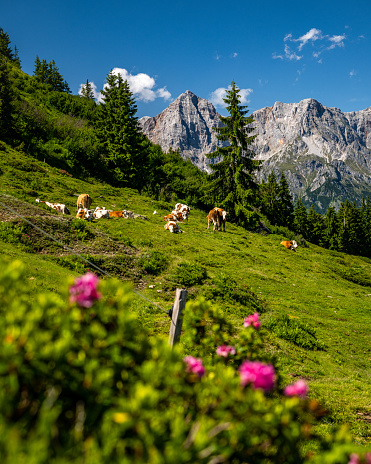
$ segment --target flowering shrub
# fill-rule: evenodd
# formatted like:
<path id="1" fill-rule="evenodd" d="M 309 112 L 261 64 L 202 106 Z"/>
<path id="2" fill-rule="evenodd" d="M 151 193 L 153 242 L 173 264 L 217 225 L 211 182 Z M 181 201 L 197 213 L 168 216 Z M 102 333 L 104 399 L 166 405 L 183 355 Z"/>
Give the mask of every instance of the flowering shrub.
<path id="1" fill-rule="evenodd" d="M 343 430 L 338 431 L 325 442 L 318 440 L 315 455 L 310 458 L 302 451 L 302 443 L 312 437 L 311 426 L 319 417 L 317 402 L 299 394 L 304 390 L 297 387 L 295 396 L 281 395 L 279 377 L 261 349 L 264 330 L 241 324 L 241 332 L 236 336 L 220 311 L 204 300 L 192 303 L 187 309 L 189 333 L 186 345 L 171 349 L 165 341 L 149 336 L 130 310 L 131 293 L 123 284 L 113 280 L 98 281 L 96 277 L 89 275 L 70 283 L 72 303 L 67 289 L 60 294 L 42 294 L 32 300 L 29 295 L 22 263 L 16 261 L 0 265 L 0 455 L 2 464 L 26 463 L 31 464 L 118 464 L 227 463 L 328 464 L 369 463 L 365 448 L 360 450 Z M 216 355 L 216 347 L 232 347 L 226 343 L 233 338 L 235 354 L 227 357 Z M 185 355 L 193 340 L 200 340 L 198 354 Z M 202 328 L 198 332 L 196 319 Z"/>
<path id="2" fill-rule="evenodd" d="M 296 383 L 286 386 L 284 390 L 284 395 L 289 396 L 298 396 L 302 398 L 306 397 L 309 390 L 307 383 L 303 380 L 301 379 L 296 382 Z"/>
<path id="3" fill-rule="evenodd" d="M 232 346 L 223 345 L 218 347 L 217 346 L 216 354 L 219 356 L 227 358 L 229 355 L 235 355 L 236 353 L 236 351 L 234 347 Z"/>

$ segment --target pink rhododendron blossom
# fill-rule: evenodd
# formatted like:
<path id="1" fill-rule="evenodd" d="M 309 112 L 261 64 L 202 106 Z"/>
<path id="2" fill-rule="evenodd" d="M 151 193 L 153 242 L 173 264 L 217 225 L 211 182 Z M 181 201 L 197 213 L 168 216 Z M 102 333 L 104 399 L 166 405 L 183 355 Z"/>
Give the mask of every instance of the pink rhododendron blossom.
<path id="1" fill-rule="evenodd" d="M 187 364 L 187 372 L 191 372 L 196 374 L 200 377 L 202 377 L 205 373 L 205 369 L 202 363 L 202 360 L 198 358 L 195 358 L 191 356 L 187 356 L 183 359 Z"/>
<path id="2" fill-rule="evenodd" d="M 258 361 L 245 361 L 239 368 L 240 373 L 241 385 L 244 386 L 251 383 L 255 390 L 256 389 L 262 389 L 266 392 L 274 388 L 276 376 L 274 368 L 271 364 L 265 364 Z"/>
<path id="3" fill-rule="evenodd" d="M 100 299 L 102 295 L 97 290 L 99 279 L 95 274 L 89 272 L 84 275 L 80 277 L 76 278 L 74 284 L 69 288 L 70 296 L 70 303 L 76 303 L 80 306 L 86 308 L 90 308 L 96 300 Z"/>
<path id="4" fill-rule="evenodd" d="M 284 391 L 284 395 L 291 397 L 292 396 L 298 396 L 302 398 L 305 398 L 308 392 L 309 388 L 307 384 L 304 380 L 301 379 L 296 382 L 285 387 Z"/>
<path id="5" fill-rule="evenodd" d="M 360 464 L 360 459 L 358 455 L 354 453 L 353 452 L 350 456 L 350 460 L 349 460 L 348 464 Z"/>
<path id="6" fill-rule="evenodd" d="M 365 458 L 366 462 L 365 460 L 366 464 L 371 464 L 371 453 L 366 453 Z"/>
<path id="7" fill-rule="evenodd" d="M 218 356 L 224 357 L 228 357 L 230 355 L 235 355 L 236 351 L 234 347 L 232 346 L 223 345 L 218 347 L 217 348 L 216 352 Z"/>
<path id="8" fill-rule="evenodd" d="M 252 326 L 257 329 L 260 327 L 261 323 L 259 320 L 259 314 L 257 313 L 252 314 L 254 315 L 249 315 L 248 317 L 244 318 L 244 327 Z"/>

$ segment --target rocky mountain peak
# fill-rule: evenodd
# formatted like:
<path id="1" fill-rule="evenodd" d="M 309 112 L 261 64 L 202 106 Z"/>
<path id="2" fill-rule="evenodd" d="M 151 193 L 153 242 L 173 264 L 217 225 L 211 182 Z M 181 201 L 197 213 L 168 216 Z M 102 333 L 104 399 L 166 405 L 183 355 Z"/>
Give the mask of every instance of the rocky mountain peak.
<path id="1" fill-rule="evenodd" d="M 371 107 L 361 111 L 346 113 L 337 108 L 329 108 L 312 98 L 308 98 L 296 103 L 287 103 L 277 102 L 271 107 L 266 107 L 252 113 L 257 135 L 253 147 L 257 159 L 263 160 L 263 165 L 258 180 L 266 179 L 269 173 L 273 170 L 278 177 L 284 171 L 295 200 L 299 195 L 307 206 L 315 204 L 318 211 L 325 211 L 330 204 L 337 206 L 346 199 L 359 203 L 362 197 L 371 196 Z M 212 127 L 221 127 L 220 117 L 211 103 L 188 90 L 174 101 L 160 114 L 151 118 L 147 117 L 139 120 L 144 132 L 154 143 L 158 143 L 166 151 L 170 148 L 179 149 L 184 158 L 188 158 L 201 169 L 210 170 L 205 154 L 213 152 L 221 143 L 217 139 Z"/>

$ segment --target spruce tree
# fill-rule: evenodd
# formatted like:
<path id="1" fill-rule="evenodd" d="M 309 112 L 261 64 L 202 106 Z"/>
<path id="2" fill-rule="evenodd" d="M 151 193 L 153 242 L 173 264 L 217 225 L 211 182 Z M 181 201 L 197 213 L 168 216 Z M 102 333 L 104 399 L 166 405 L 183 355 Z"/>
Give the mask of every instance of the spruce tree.
<path id="1" fill-rule="evenodd" d="M 60 73 L 58 68 L 53 60 L 49 63 L 47 63 L 46 59 L 40 60 L 38 56 L 36 56 L 35 64 L 34 75 L 37 81 L 50 85 L 53 90 L 67 93 L 71 93 L 70 89 L 68 84 Z"/>
<path id="2" fill-rule="evenodd" d="M 291 229 L 294 213 L 294 207 L 292 195 L 290 191 L 288 183 L 285 176 L 282 171 L 279 185 L 277 199 L 278 203 L 277 216 L 277 224 L 281 226 L 285 226 Z"/>
<path id="3" fill-rule="evenodd" d="M 339 231 L 337 214 L 334 206 L 331 206 L 327 211 L 324 223 L 323 239 L 325 247 L 334 250 L 338 250 L 338 233 Z"/>
<path id="4" fill-rule="evenodd" d="M 365 240 L 364 253 L 365 256 L 371 257 L 371 203 L 370 198 L 368 195 L 367 198 L 362 200 L 362 216 L 364 236 Z"/>
<path id="5" fill-rule="evenodd" d="M 123 80 L 121 74 L 116 75 L 111 72 L 108 74 L 105 88 L 101 92 L 103 100 L 100 106 L 97 116 L 96 125 L 96 132 L 99 140 L 103 147 L 106 166 L 117 185 L 127 185 L 134 188 L 140 188 L 144 177 L 144 172 L 146 165 L 146 154 L 141 145 L 144 139 L 139 127 L 136 115 L 137 109 L 133 95 L 130 90 L 128 82 Z"/>
<path id="6" fill-rule="evenodd" d="M 260 187 L 261 197 L 261 209 L 262 213 L 266 216 L 270 223 L 276 225 L 277 223 L 277 213 L 278 205 L 279 185 L 275 173 L 272 171 L 268 176 L 267 182 L 263 181 Z"/>
<path id="7" fill-rule="evenodd" d="M 88 79 L 87 80 L 85 85 L 82 85 L 80 95 L 83 97 L 91 99 L 94 99 L 94 94 L 93 89 Z"/>
<path id="8" fill-rule="evenodd" d="M 314 206 L 312 205 L 307 215 L 307 229 L 306 236 L 307 240 L 314 244 L 322 246 L 324 243 L 324 231 L 325 227 L 324 218 L 320 213 L 316 212 Z"/>
<path id="9" fill-rule="evenodd" d="M 9 72 L 9 68 L 7 60 L 4 56 L 0 55 L 0 139 L 8 143 L 12 142 L 14 137 L 13 116 L 13 94 L 12 87 L 10 83 Z"/>
<path id="10" fill-rule="evenodd" d="M 363 224 L 362 212 L 361 208 L 358 208 L 355 203 L 352 203 L 347 200 L 341 204 L 338 214 L 339 222 L 339 242 L 340 250 L 352 254 L 359 255 L 363 253 L 362 249 L 365 242 L 365 238 Z"/>
<path id="11" fill-rule="evenodd" d="M 10 41 L 8 33 L 4 32 L 4 31 L 1 27 L 0 30 L 0 55 L 12 61 L 14 61 L 14 55 L 12 50 L 10 46 L 11 41 Z"/>
<path id="12" fill-rule="evenodd" d="M 229 212 L 230 218 L 245 227 L 253 227 L 257 223 L 258 215 L 253 209 L 258 204 L 258 185 L 254 179 L 255 171 L 259 169 L 261 163 L 254 159 L 255 154 L 250 147 L 256 136 L 251 134 L 254 129 L 251 126 L 253 120 L 252 116 L 246 117 L 247 107 L 240 104 L 239 89 L 232 80 L 231 89 L 227 91 L 224 100 L 229 116 L 220 118 L 224 126 L 213 128 L 219 141 L 230 142 L 228 146 L 219 148 L 214 152 L 207 155 L 208 159 L 221 157 L 221 161 L 211 165 L 212 172 L 209 177 L 208 193 L 215 206 L 220 206 Z"/>
<path id="13" fill-rule="evenodd" d="M 307 236 L 307 230 L 308 224 L 307 211 L 301 199 L 302 198 L 298 198 L 296 204 L 296 206 L 294 211 L 294 215 L 293 226 L 294 230 L 297 234 L 301 234 L 305 239 Z"/>

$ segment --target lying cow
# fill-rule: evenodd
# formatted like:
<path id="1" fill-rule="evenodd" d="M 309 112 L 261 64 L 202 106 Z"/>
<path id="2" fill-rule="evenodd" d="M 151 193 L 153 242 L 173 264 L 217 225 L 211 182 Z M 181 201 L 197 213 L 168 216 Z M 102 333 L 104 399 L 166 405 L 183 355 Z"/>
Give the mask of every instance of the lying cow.
<path id="1" fill-rule="evenodd" d="M 34 200 L 38 203 L 43 203 L 47 205 L 49 207 L 63 214 L 69 215 L 71 214 L 69 210 L 65 204 L 55 203 L 53 203 L 45 201 L 42 201 L 39 199 Z"/>
<path id="2" fill-rule="evenodd" d="M 179 227 L 177 223 L 178 222 L 172 221 L 168 221 L 166 225 L 165 223 L 165 227 L 164 225 L 165 230 L 169 230 L 172 233 L 181 233 L 183 232 Z"/>
<path id="3" fill-rule="evenodd" d="M 93 211 L 89 210 L 86 208 L 79 208 L 77 213 L 76 218 L 91 221 L 95 218 L 94 217 Z"/>
<path id="4" fill-rule="evenodd" d="M 94 209 L 93 215 L 95 219 L 106 218 L 110 218 L 109 213 L 110 212 L 103 207 L 104 208 L 102 208 L 98 206 Z"/>
<path id="5" fill-rule="evenodd" d="M 79 208 L 84 208 L 89 209 L 92 203 L 92 199 L 91 198 L 88 194 L 82 194 L 78 197 L 77 204 L 77 210 L 81 209 Z"/>
<path id="6" fill-rule="evenodd" d="M 290 240 L 292 241 L 282 241 L 280 244 L 284 246 L 288 249 L 294 251 L 296 251 L 296 249 L 298 246 L 297 242 L 294 240 Z"/>
<path id="7" fill-rule="evenodd" d="M 184 217 L 182 213 L 180 212 L 173 211 L 173 212 L 163 217 L 165 218 L 163 218 L 166 222 L 170 221 L 174 221 L 179 222 L 183 221 Z"/>
<path id="8" fill-rule="evenodd" d="M 228 212 L 220 208 L 216 207 L 209 212 L 209 213 L 207 217 L 208 221 L 208 225 L 207 229 L 209 229 L 211 222 L 213 223 L 213 230 L 221 230 L 225 231 L 226 216 L 228 215 Z"/>

